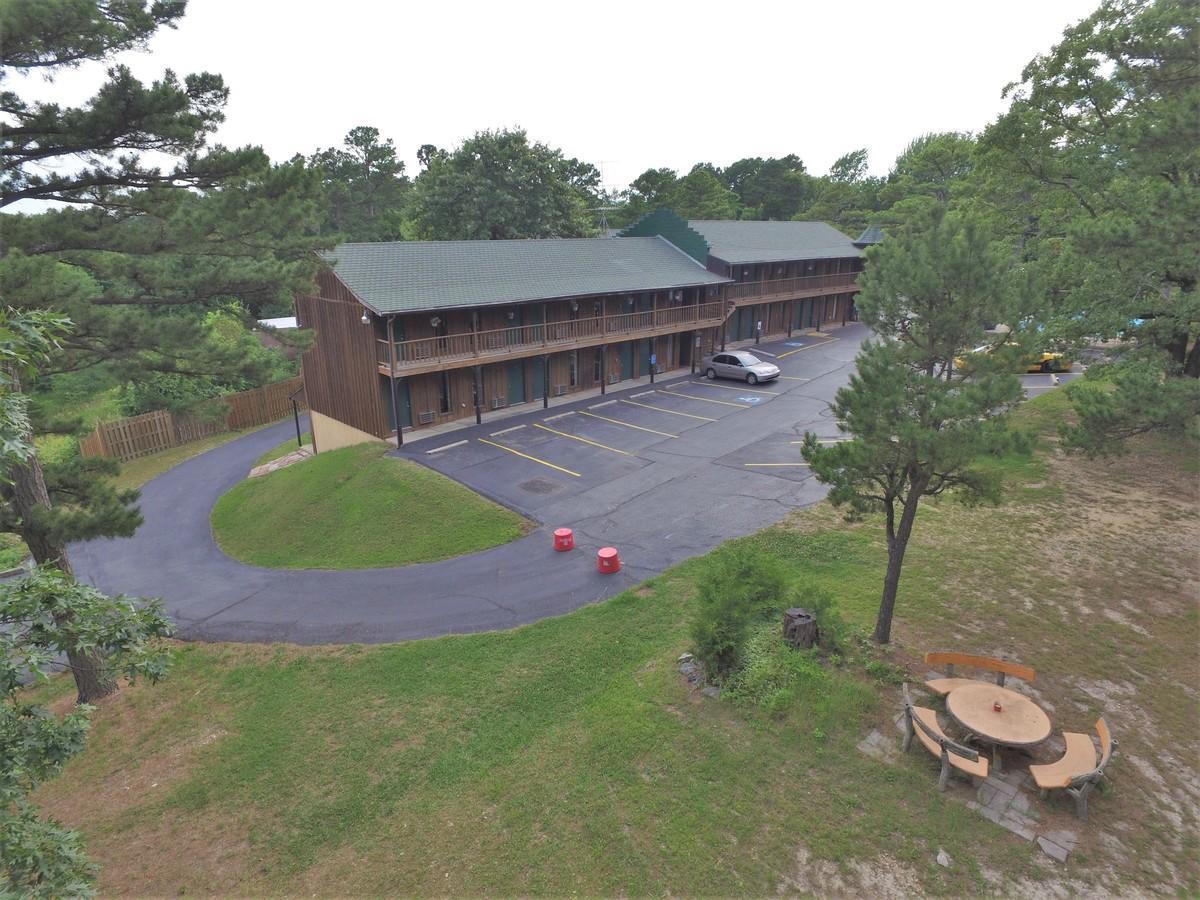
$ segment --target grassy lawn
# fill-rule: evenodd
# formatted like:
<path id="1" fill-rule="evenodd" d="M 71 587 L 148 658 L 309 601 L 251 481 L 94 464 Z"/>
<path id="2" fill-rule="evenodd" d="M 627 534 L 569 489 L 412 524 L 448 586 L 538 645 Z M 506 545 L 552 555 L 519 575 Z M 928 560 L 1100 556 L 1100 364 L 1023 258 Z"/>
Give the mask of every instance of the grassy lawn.
<path id="1" fill-rule="evenodd" d="M 527 522 L 515 513 L 484 498 L 448 478 L 412 462 L 385 456 L 386 444 L 370 443 L 324 453 L 274 473 L 240 483 L 219 500 L 212 513 L 213 532 L 220 546 L 227 554 L 249 563 L 271 567 L 332 569 L 395 566 L 438 560 L 481 550 L 518 538 L 527 531 Z M 420 517 L 396 516 L 401 509 L 422 509 Z"/>
<path id="2" fill-rule="evenodd" d="M 28 557 L 29 552 L 21 538 L 15 534 L 7 533 L 0 535 L 0 571 L 7 571 L 20 565 Z"/>
<path id="3" fill-rule="evenodd" d="M 1012 655 L 1038 669 L 1036 692 L 1058 729 L 1085 731 L 1102 711 L 1122 744 L 1107 791 L 1093 798 L 1090 823 L 1078 825 L 1062 800 L 1045 808 L 1081 837 L 1066 866 L 967 809 L 960 795 L 937 793 L 935 761 L 915 751 L 889 765 L 861 754 L 854 745 L 873 727 L 896 739 L 897 688 L 852 666 L 799 665 L 790 704 L 773 710 L 698 694 L 676 672 L 696 587 L 718 553 L 692 560 L 606 602 L 513 631 L 380 646 L 328 648 L 199 644 L 180 646 L 177 669 L 159 686 L 136 685 L 101 706 L 88 749 L 36 797 L 48 811 L 83 830 L 106 893 L 757 895 L 775 894 L 1072 896 L 1200 892 L 1197 686 L 1200 682 L 1195 450 L 1145 441 L 1134 455 L 1095 463 L 1061 455 L 1048 434 L 1036 458 L 998 461 L 1008 477 L 1011 499 L 1004 507 L 971 509 L 947 500 L 921 510 L 902 583 L 890 659 L 919 673 L 918 655 L 931 648 Z M 786 561 L 796 582 L 830 589 L 844 616 L 865 628 L 873 622 L 885 551 L 878 521 L 849 525 L 823 503 L 737 544 L 755 546 Z M 1061 397 L 1030 406 L 1030 422 L 1052 425 Z M 69 701 L 71 687 L 61 680 L 44 689 Z M 939 847 L 953 858 L 949 869 L 934 863 Z"/>
<path id="4" fill-rule="evenodd" d="M 261 465 L 283 456 L 297 449 L 296 439 L 292 437 L 258 457 L 252 467 Z M 311 433 L 305 431 L 302 435 L 302 446 L 311 446 L 312 442 L 312 438 Z"/>

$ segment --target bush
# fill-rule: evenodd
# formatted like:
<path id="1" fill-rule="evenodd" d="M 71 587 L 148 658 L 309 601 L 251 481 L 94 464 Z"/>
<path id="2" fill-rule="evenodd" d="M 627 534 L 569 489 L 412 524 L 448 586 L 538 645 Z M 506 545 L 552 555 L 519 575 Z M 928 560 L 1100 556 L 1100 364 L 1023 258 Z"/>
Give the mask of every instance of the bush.
<path id="1" fill-rule="evenodd" d="M 127 384 L 123 387 L 120 399 L 122 411 L 127 417 L 162 410 L 180 413 L 194 411 L 204 403 L 226 392 L 226 388 L 216 380 L 208 377 L 187 376 L 173 373 L 151 373 Z"/>
<path id="2" fill-rule="evenodd" d="M 783 608 L 785 604 L 786 581 L 779 560 L 735 544 L 711 559 L 708 572 L 701 582 L 697 599 L 697 610 L 691 629 L 695 655 L 704 665 L 709 680 L 720 682 L 738 667 L 749 628 L 754 621 Z"/>

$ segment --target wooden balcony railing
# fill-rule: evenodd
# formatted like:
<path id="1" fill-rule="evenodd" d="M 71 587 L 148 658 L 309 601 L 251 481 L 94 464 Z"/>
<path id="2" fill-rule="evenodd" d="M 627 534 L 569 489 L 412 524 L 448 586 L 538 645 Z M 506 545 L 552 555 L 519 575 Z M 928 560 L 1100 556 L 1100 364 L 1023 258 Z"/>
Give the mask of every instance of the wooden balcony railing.
<path id="1" fill-rule="evenodd" d="M 646 336 L 661 332 L 694 327 L 710 327 L 721 324 L 725 317 L 725 305 L 719 301 L 705 304 L 677 306 L 659 310 L 627 313 L 424 338 L 394 342 L 395 371 L 399 373 L 409 369 L 431 369 L 442 363 L 523 355 L 544 348 L 549 350 L 600 344 L 612 338 Z M 391 364 L 392 358 L 386 339 L 377 339 L 377 363 L 386 370 Z"/>
<path id="2" fill-rule="evenodd" d="M 753 298 L 763 300 L 792 297 L 803 294 L 812 295 L 856 288 L 857 273 L 834 274 L 797 277 L 726 285 L 726 298 L 732 301 L 740 301 Z"/>

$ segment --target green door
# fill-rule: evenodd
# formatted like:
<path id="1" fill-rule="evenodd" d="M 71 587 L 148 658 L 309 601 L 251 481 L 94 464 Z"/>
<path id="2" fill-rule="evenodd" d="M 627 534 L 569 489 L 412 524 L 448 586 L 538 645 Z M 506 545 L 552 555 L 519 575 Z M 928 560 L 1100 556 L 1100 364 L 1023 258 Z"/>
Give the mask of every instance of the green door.
<path id="1" fill-rule="evenodd" d="M 525 369 L 525 360 L 515 360 L 508 363 L 507 379 L 508 383 L 507 394 L 507 402 L 510 406 L 526 402 Z"/>
<path id="2" fill-rule="evenodd" d="M 402 427 L 412 427 L 411 405 L 407 380 L 397 378 L 396 391 L 396 405 L 399 411 Z M 395 423 L 391 395 L 391 382 L 389 378 L 382 378 L 382 398 L 389 430 L 395 430 Z"/>
<path id="3" fill-rule="evenodd" d="M 544 357 L 536 357 L 533 361 L 533 390 L 535 398 L 543 396 L 546 389 L 546 365 Z"/>
<path id="4" fill-rule="evenodd" d="M 754 319 L 758 307 L 742 307 L 739 311 L 737 334 L 736 340 L 746 340 L 753 337 Z"/>
<path id="5" fill-rule="evenodd" d="M 626 341 L 620 344 L 621 376 L 622 380 L 632 379 L 634 372 L 634 353 L 633 342 Z"/>

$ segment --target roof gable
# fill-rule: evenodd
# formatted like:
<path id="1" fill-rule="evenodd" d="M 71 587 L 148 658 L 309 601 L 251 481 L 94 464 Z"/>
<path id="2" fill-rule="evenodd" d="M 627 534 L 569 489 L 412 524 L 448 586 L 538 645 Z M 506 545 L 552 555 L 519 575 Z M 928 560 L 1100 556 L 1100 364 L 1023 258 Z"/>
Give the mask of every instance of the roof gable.
<path id="1" fill-rule="evenodd" d="M 823 222 L 722 220 L 689 220 L 688 225 L 709 243 L 711 256 L 732 264 L 744 264 L 804 259 L 816 259 L 858 257 L 864 255 L 850 237 Z"/>

